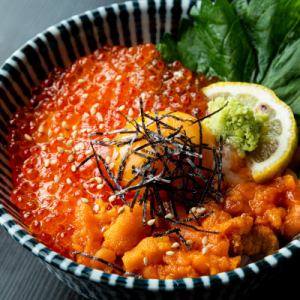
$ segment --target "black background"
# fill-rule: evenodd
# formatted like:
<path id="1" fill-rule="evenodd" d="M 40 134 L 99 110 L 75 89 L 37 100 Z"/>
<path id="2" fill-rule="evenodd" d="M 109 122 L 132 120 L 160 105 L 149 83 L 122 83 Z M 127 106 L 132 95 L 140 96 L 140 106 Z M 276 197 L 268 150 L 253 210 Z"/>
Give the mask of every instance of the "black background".
<path id="1" fill-rule="evenodd" d="M 114 2 L 122 2 L 117 0 L 113 1 L 109 0 L 0 0 L 0 65 L 4 62 L 7 57 L 29 39 L 49 26 L 55 24 L 61 20 L 81 12 Z M 4 230 L 0 227 L 0 300 L 38 300 L 67 299 L 78 300 L 83 298 L 78 296 L 46 270 L 46 268 L 31 254 L 24 249 L 16 242 L 12 240 Z M 288 264 L 285 271 L 271 282 L 249 295 L 249 299 L 279 299 L 300 299 L 300 257 L 297 257 Z"/>

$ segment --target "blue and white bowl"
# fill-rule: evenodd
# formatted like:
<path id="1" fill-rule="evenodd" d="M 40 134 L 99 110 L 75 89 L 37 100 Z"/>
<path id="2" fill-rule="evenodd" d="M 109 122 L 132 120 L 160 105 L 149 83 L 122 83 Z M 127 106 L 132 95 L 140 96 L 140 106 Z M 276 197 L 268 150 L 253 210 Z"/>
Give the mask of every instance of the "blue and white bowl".
<path id="1" fill-rule="evenodd" d="M 168 297 L 175 299 L 230 299 L 239 298 L 262 283 L 264 279 L 277 272 L 286 264 L 287 260 L 300 253 L 300 242 L 297 238 L 275 253 L 247 266 L 212 276 L 205 276 L 198 278 L 187 278 L 176 280 L 139 279 L 132 277 L 124 277 L 114 274 L 110 274 L 78 264 L 69 259 L 63 257 L 45 246 L 28 233 L 19 220 L 18 212 L 9 201 L 12 188 L 11 179 L 11 171 L 9 165 L 9 155 L 6 150 L 8 122 L 17 108 L 24 105 L 29 101 L 32 89 L 45 79 L 55 67 L 67 67 L 78 58 L 91 53 L 98 48 L 108 44 L 129 46 L 148 42 L 157 43 L 165 32 L 175 32 L 181 18 L 185 16 L 196 1 L 180 0 L 149 0 L 143 1 L 127 2 L 99 8 L 73 17 L 49 28 L 29 41 L 20 49 L 15 52 L 5 63 L 0 70 L 0 158 L 0 223 L 15 240 L 42 260 L 48 269 L 64 282 L 78 293 L 91 299 L 148 299 Z"/>

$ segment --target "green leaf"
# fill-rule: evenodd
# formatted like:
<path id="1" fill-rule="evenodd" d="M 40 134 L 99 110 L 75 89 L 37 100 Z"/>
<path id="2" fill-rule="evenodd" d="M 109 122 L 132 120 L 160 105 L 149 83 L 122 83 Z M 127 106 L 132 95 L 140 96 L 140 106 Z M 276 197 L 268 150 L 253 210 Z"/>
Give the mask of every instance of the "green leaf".
<path id="1" fill-rule="evenodd" d="M 274 90 L 274 91 L 279 97 L 281 99 L 291 106 L 295 114 L 300 114 L 300 47 L 300 38 L 287 44 L 278 54 L 272 62 L 266 74 L 264 79 L 261 83 L 266 86 Z"/>
<path id="2" fill-rule="evenodd" d="M 162 56 L 167 62 L 171 62 L 177 60 L 179 60 L 179 56 L 177 50 L 176 42 L 172 38 L 170 34 L 165 34 L 161 42 L 156 46 L 157 48 L 160 52 Z"/>
<path id="3" fill-rule="evenodd" d="M 252 0 L 249 2 L 246 0 L 235 0 L 233 4 L 244 26 L 256 52 L 258 68 L 258 73 L 255 81 L 260 82 L 264 79 L 269 67 L 278 54 L 280 50 L 284 48 L 287 42 L 292 36 L 298 39 L 300 36 L 300 1 L 296 0 Z"/>
<path id="4" fill-rule="evenodd" d="M 214 2 L 210 0 L 202 0 L 200 8 L 194 7 L 191 12 L 193 23 L 184 21 L 179 31 L 176 41 L 171 42 L 167 40 L 167 42 L 163 41 L 164 46 L 159 46 L 164 48 L 162 54 L 165 59 L 176 57 L 172 55 L 173 48 L 177 47 L 177 54 L 180 61 L 187 67 L 195 71 L 204 73 L 210 76 L 217 76 L 223 80 L 227 80 L 238 81 L 236 80 L 249 81 L 253 76 L 253 70 L 255 70 L 255 60 L 253 51 L 241 24 L 233 8 L 227 0 L 218 0 Z"/>
<path id="5" fill-rule="evenodd" d="M 237 0 L 233 3 L 241 20 L 245 27 L 256 53 L 258 66 L 258 73 L 254 81 L 262 84 L 270 88 L 284 101 L 291 106 L 294 112 L 300 114 L 300 91 L 299 87 L 300 81 L 300 0 L 251 0 L 249 3 L 245 0 Z"/>

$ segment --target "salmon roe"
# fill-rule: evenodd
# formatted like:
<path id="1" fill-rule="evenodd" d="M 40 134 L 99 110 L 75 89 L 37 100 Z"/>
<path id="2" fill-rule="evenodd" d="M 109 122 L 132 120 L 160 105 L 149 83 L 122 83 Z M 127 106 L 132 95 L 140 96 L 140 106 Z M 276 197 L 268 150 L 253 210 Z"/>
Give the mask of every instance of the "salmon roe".
<path id="1" fill-rule="evenodd" d="M 10 200 L 20 209 L 24 222 L 37 237 L 48 246 L 68 257 L 72 250 L 71 239 L 74 229 L 74 210 L 79 200 L 87 201 L 92 208 L 95 200 L 109 191 L 105 186 L 100 190 L 101 184 L 90 180 L 99 175 L 94 163 L 88 164 L 78 172 L 74 172 L 75 166 L 90 154 L 89 133 L 99 131 L 111 131 L 125 126 L 126 120 L 121 114 L 133 119 L 137 117 L 139 105 L 138 98 L 142 96 L 146 111 L 164 110 L 169 111 L 181 111 L 200 116 L 204 115 L 207 106 L 200 88 L 210 83 L 204 76 L 197 76 L 177 62 L 169 65 L 162 60 L 154 45 L 147 44 L 130 48 L 120 47 L 105 47 L 86 57 L 81 58 L 66 70 L 56 70 L 35 90 L 29 106 L 21 109 L 13 117 L 10 123 L 9 148 L 13 173 L 14 189 Z"/>

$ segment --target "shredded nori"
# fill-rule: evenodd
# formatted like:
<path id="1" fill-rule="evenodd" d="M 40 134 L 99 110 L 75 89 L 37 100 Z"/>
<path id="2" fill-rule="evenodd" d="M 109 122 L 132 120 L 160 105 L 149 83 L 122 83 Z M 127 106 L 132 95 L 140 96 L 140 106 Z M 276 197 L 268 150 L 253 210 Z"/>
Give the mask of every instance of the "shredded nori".
<path id="1" fill-rule="evenodd" d="M 180 202 L 185 207 L 187 214 L 192 207 L 201 207 L 209 198 L 218 201 L 222 201 L 222 152 L 223 148 L 221 139 L 217 147 L 203 143 L 203 133 L 201 122 L 205 119 L 219 112 L 227 105 L 208 115 L 195 121 L 178 117 L 172 113 L 150 115 L 144 111 L 142 99 L 139 99 L 141 120 L 141 125 L 135 120 L 130 120 L 121 113 L 124 118 L 131 124 L 133 129 L 124 129 L 107 132 L 94 132 L 89 136 L 103 138 L 100 140 L 91 140 L 90 144 L 94 153 L 85 159 L 77 166 L 78 170 L 91 159 L 95 158 L 99 172 L 113 193 L 132 209 L 138 204 L 143 206 L 143 215 L 142 222 L 146 226 L 148 216 L 152 219 L 156 217 L 164 219 L 168 223 L 179 225 L 201 232 L 215 234 L 219 232 L 201 229 L 191 224 L 194 220 L 200 226 L 200 220 L 208 216 L 210 212 L 197 215 L 192 212 L 192 216 L 179 220 L 175 203 Z M 127 153 L 123 156 L 117 172 L 111 170 L 105 160 L 96 150 L 97 145 L 109 147 L 115 146 L 120 147 L 126 146 Z M 200 143 L 196 145 L 181 127 L 175 128 L 163 121 L 166 117 L 199 125 Z M 137 155 L 145 159 L 142 166 L 132 168 L 133 178 L 126 183 L 122 181 L 127 162 L 130 155 Z M 173 233 L 189 248 L 184 238 L 180 233 L 180 228 L 175 227 L 163 233 L 155 233 L 154 236 L 160 236 Z M 213 162 L 213 168 L 203 166 L 203 150 L 212 154 Z M 116 139 L 104 140 L 103 137 L 118 134 Z M 168 129 L 169 134 L 164 136 L 161 129 Z M 174 218 L 165 219 L 167 213 L 173 214 Z M 134 144 L 139 141 L 144 141 L 137 148 Z M 130 203 L 126 201 L 127 195 L 132 199 Z M 157 169 L 158 164 L 162 165 L 162 170 Z M 155 130 L 149 128 L 154 124 Z"/>
<path id="2" fill-rule="evenodd" d="M 157 232 L 153 233 L 153 235 L 151 236 L 156 237 L 160 237 L 169 235 L 173 233 L 177 233 L 180 232 L 180 228 L 173 228 L 171 229 L 170 229 L 166 231 L 161 232 Z"/>
<path id="3" fill-rule="evenodd" d="M 96 257 L 84 252 L 76 251 L 75 252 L 74 250 L 73 255 L 79 255 L 88 258 L 92 260 L 97 261 L 106 265 L 110 267 L 123 274 L 125 273 L 125 270 L 124 270 L 116 264 L 113 263 L 105 260 L 101 258 Z"/>

